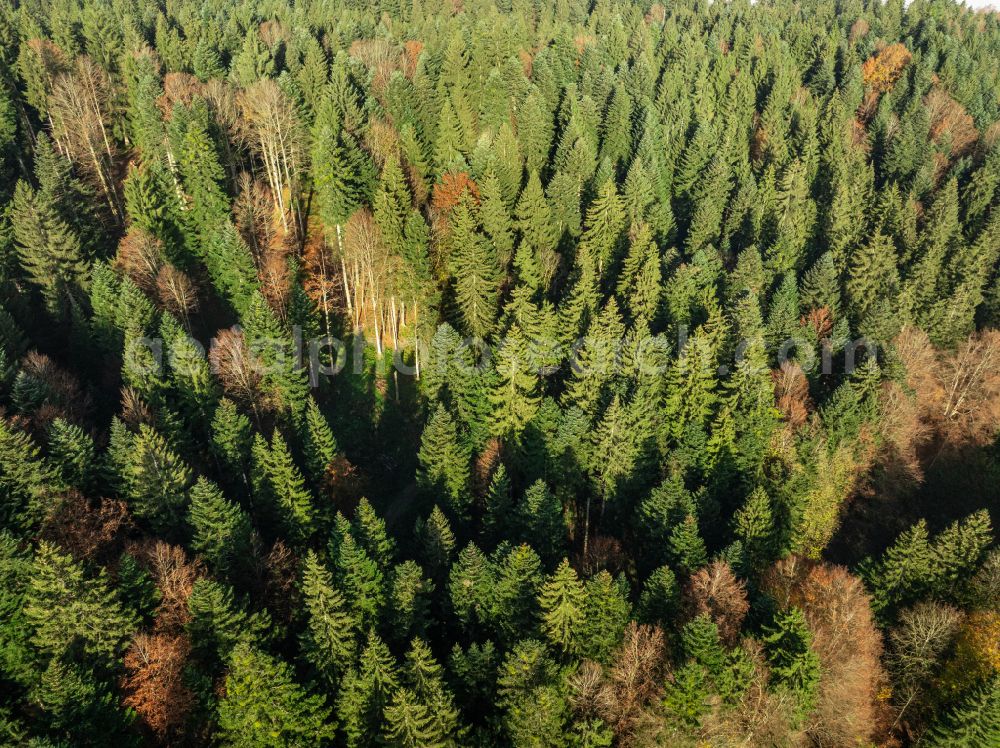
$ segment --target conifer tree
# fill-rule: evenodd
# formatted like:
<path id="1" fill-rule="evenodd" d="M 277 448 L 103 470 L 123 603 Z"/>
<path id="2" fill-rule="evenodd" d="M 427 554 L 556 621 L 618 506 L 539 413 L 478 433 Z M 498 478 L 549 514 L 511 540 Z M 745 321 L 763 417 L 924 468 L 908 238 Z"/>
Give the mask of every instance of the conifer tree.
<path id="1" fill-rule="evenodd" d="M 305 432 L 303 436 L 306 470 L 314 486 L 320 486 L 326 474 L 326 470 L 333 460 L 338 451 L 337 443 L 326 419 L 313 397 L 309 397 L 305 412 Z"/>
<path id="2" fill-rule="evenodd" d="M 704 543 L 698 531 L 698 525 L 695 517 L 689 514 L 673 528 L 668 539 L 668 546 L 670 554 L 677 568 L 684 573 L 691 573 L 707 563 L 707 554 Z"/>
<path id="3" fill-rule="evenodd" d="M 392 612 L 391 618 L 392 630 L 397 641 L 406 641 L 415 636 L 424 636 L 430 620 L 431 595 L 435 588 L 434 583 L 425 577 L 423 570 L 415 561 L 408 560 L 395 566 L 391 575 L 391 588 L 389 596 L 389 608 Z"/>
<path id="4" fill-rule="evenodd" d="M 422 557 L 431 573 L 438 579 L 450 566 L 456 543 L 455 537 L 447 517 L 439 507 L 435 505 L 426 521 L 418 524 L 416 535 L 421 539 L 422 551 Z"/>
<path id="5" fill-rule="evenodd" d="M 559 237 L 554 226 L 550 207 L 547 201 L 537 171 L 530 171 L 526 184 L 518 200 L 516 208 L 517 227 L 526 252 L 530 251 L 530 255 L 540 270 L 543 287 L 547 287 L 556 271 L 558 260 L 555 250 Z"/>
<path id="6" fill-rule="evenodd" d="M 385 522 L 376 512 L 367 498 L 362 497 L 356 510 L 354 519 L 351 524 L 351 534 L 368 555 L 378 564 L 380 569 L 387 570 L 391 567 L 395 553 L 395 541 L 388 535 Z"/>
<path id="7" fill-rule="evenodd" d="M 242 488 L 248 487 L 249 480 L 247 472 L 251 445 L 251 426 L 249 418 L 238 411 L 235 404 L 227 398 L 222 398 L 217 406 L 211 425 L 211 450 L 219 462 L 225 476 L 235 478 Z"/>
<path id="8" fill-rule="evenodd" d="M 672 570 L 667 566 L 662 566 L 654 570 L 646 580 L 643 586 L 638 608 L 640 619 L 649 623 L 665 624 L 672 620 L 678 608 L 680 592 L 676 578 Z"/>
<path id="9" fill-rule="evenodd" d="M 478 230 L 472 208 L 470 195 L 466 192 L 462 200 L 451 215 L 451 242 L 450 271 L 455 280 L 455 290 L 456 300 L 468 332 L 475 337 L 484 338 L 491 332 L 495 320 L 500 274 L 497 256 L 491 245 Z"/>
<path id="10" fill-rule="evenodd" d="M 444 748 L 447 744 L 437 729 L 429 709 L 418 701 L 409 689 L 403 688 L 395 693 L 392 703 L 385 708 L 385 731 L 384 744 L 401 748 Z"/>
<path id="11" fill-rule="evenodd" d="M 443 406 L 439 404 L 428 421 L 422 436 L 419 454 L 420 466 L 417 477 L 418 485 L 430 494 L 436 494 L 446 501 L 454 517 L 461 518 L 465 516 L 470 498 L 468 494 L 470 477 L 469 450 L 461 443 L 453 418 Z"/>
<path id="12" fill-rule="evenodd" d="M 599 276 L 603 276 L 605 269 L 618 259 L 619 244 L 625 221 L 624 207 L 613 181 L 609 180 L 601 186 L 595 199 L 587 209 L 583 233 L 580 240 L 596 263 Z"/>
<path id="13" fill-rule="evenodd" d="M 190 492 L 191 501 L 188 516 L 188 523 L 192 530 L 191 547 L 205 558 L 213 569 L 224 574 L 230 574 L 245 567 L 251 548 L 253 529 L 249 518 L 239 506 L 226 499 L 221 490 L 204 476 L 199 476 Z"/>
<path id="14" fill-rule="evenodd" d="M 769 628 L 763 640 L 766 648 L 771 669 L 771 678 L 773 683 L 792 692 L 797 699 L 800 715 L 805 716 L 810 712 L 815 702 L 820 676 L 819 658 L 811 648 L 812 637 L 801 610 L 794 607 L 778 614 L 773 626 Z"/>
<path id="15" fill-rule="evenodd" d="M 471 628 L 489 622 L 493 607 L 495 581 L 492 568 L 483 554 L 473 543 L 469 543 L 460 553 L 450 572 L 449 581 L 449 592 L 452 609 L 459 620 L 464 626 Z"/>
<path id="16" fill-rule="evenodd" d="M 586 595 L 584 607 L 584 619 L 581 630 L 582 655 L 599 662 L 607 663 L 621 641 L 631 614 L 631 606 L 628 599 L 629 591 L 623 577 L 616 581 L 607 571 L 602 570 L 587 581 L 585 587 Z"/>
<path id="17" fill-rule="evenodd" d="M 88 494 L 95 488 L 100 477 L 100 464 L 95 443 L 91 437 L 80 427 L 61 418 L 57 418 L 50 424 L 48 432 L 48 461 L 64 483 Z"/>
<path id="18" fill-rule="evenodd" d="M 237 602 L 232 587 L 223 583 L 205 578 L 194 581 L 187 603 L 190 619 L 186 626 L 194 648 L 214 670 L 227 662 L 235 647 L 241 643 L 252 646 L 263 644 L 271 634 L 272 623 L 266 611 L 250 614 Z"/>
<path id="19" fill-rule="evenodd" d="M 734 531 L 742 546 L 744 565 L 747 570 L 756 570 L 762 568 L 771 558 L 774 548 L 775 527 L 771 503 L 767 493 L 759 487 L 753 490 L 742 507 L 734 516 Z"/>
<path id="20" fill-rule="evenodd" d="M 531 353 L 519 327 L 515 324 L 508 331 L 496 355 L 497 386 L 488 395 L 493 411 L 492 433 L 500 437 L 517 441 L 537 411 L 540 399 L 538 394 L 539 384 L 537 372 Z"/>
<path id="21" fill-rule="evenodd" d="M 273 511 L 290 538 L 301 542 L 308 538 L 315 528 L 315 510 L 312 497 L 306 487 L 304 478 L 293 460 L 290 452 L 280 432 L 275 429 L 269 446 L 259 434 L 255 437 L 252 449 L 254 493 Z"/>
<path id="22" fill-rule="evenodd" d="M 381 614 L 386 601 L 387 590 L 385 577 L 377 562 L 373 559 L 351 533 L 349 525 L 342 515 L 338 515 L 335 538 L 336 546 L 333 557 L 337 580 L 347 599 L 357 629 L 364 630 L 375 624 Z"/>
<path id="23" fill-rule="evenodd" d="M 185 510 L 192 478 L 191 470 L 157 431 L 143 423 L 131 442 L 131 449 L 121 475 L 129 500 L 136 515 L 150 522 L 155 529 L 172 533 L 178 529 Z"/>
<path id="24" fill-rule="evenodd" d="M 828 309 L 833 318 L 839 318 L 841 309 L 841 298 L 840 287 L 832 253 L 824 252 L 804 275 L 801 283 L 800 300 L 804 311 L 824 308 Z"/>
<path id="25" fill-rule="evenodd" d="M 524 538 L 546 561 L 551 563 L 558 559 L 564 547 L 566 530 L 561 501 L 548 487 L 542 479 L 538 479 L 527 489 L 523 498 L 518 507 L 517 516 Z"/>
<path id="26" fill-rule="evenodd" d="M 580 652 L 585 621 L 586 592 L 575 571 L 565 559 L 543 585 L 538 599 L 541 610 L 541 628 L 547 639 L 565 655 L 574 656 Z"/>
<path id="27" fill-rule="evenodd" d="M 481 200 L 479 215 L 484 232 L 491 242 L 493 251 L 501 271 L 506 271 L 514 254 L 514 230 L 512 218 L 505 202 L 500 181 L 494 172 L 490 171 L 483 180 L 480 186 Z"/>
<path id="28" fill-rule="evenodd" d="M 295 682 L 291 668 L 285 662 L 246 645 L 240 645 L 234 650 L 226 680 L 225 697 L 219 702 L 219 724 L 217 738 L 222 745 L 257 745 L 262 746 L 309 745 L 321 745 L 333 738 L 334 730 L 330 722 L 330 710 L 325 704 L 322 696 L 311 694 Z"/>
<path id="29" fill-rule="evenodd" d="M 355 651 L 354 620 L 347 610 L 347 604 L 339 590 L 335 587 L 332 574 L 324 567 L 315 553 L 309 550 L 304 558 L 301 576 L 301 586 L 303 602 L 308 617 L 305 628 L 301 635 L 301 644 L 304 657 L 329 684 L 336 683 L 340 675 L 351 665 Z"/>
<path id="30" fill-rule="evenodd" d="M 1000 680 L 995 675 L 991 680 L 966 695 L 958 705 L 945 714 L 938 717 L 930 729 L 921 740 L 920 745 L 929 748 L 978 748 L 995 744 L 1000 738 Z"/>
<path id="31" fill-rule="evenodd" d="M 496 580 L 493 590 L 493 616 L 501 642 L 514 642 L 533 633 L 537 624 L 538 608 L 537 601 L 543 579 L 541 560 L 530 545 L 523 544 L 509 550 L 496 567 Z"/>
<path id="32" fill-rule="evenodd" d="M 57 213 L 54 205 L 22 181 L 16 185 L 11 217 L 20 260 L 25 273 L 40 290 L 50 313 L 62 318 L 68 314 L 70 305 L 81 302 L 88 283 L 87 268 L 79 238 Z"/>
<path id="33" fill-rule="evenodd" d="M 399 677 L 397 665 L 384 642 L 372 631 L 369 635 L 367 643 L 361 654 L 357 668 L 349 671 L 344 679 L 336 711 L 343 724 L 348 747 L 376 745 L 384 720 L 384 712 L 399 687 Z"/>
<path id="34" fill-rule="evenodd" d="M 862 320 L 878 299 L 893 298 L 898 289 L 899 282 L 895 249 L 891 241 L 879 231 L 868 242 L 853 253 L 845 285 L 847 299 L 856 319 Z"/>
<path id="35" fill-rule="evenodd" d="M 94 578 L 87 577 L 82 566 L 51 544 L 43 541 L 39 546 L 33 562 L 24 598 L 24 618 L 32 628 L 31 643 L 38 652 L 57 659 L 76 650 L 97 667 L 111 668 L 138 625 L 133 615 L 123 607 L 103 570 Z"/>

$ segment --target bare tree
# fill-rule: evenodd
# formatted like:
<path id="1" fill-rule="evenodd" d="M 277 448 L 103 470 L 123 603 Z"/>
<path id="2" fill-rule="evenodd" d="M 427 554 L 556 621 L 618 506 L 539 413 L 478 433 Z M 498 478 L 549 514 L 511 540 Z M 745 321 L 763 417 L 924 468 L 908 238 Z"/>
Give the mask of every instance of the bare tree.
<path id="1" fill-rule="evenodd" d="M 237 95 L 237 101 L 241 116 L 241 137 L 255 155 L 261 160 L 284 231 L 297 234 L 301 228 L 298 203 L 299 175 L 303 161 L 303 131 L 293 104 L 274 80 L 262 79 Z"/>
<path id="2" fill-rule="evenodd" d="M 115 266 L 129 277 L 139 288 L 148 293 L 156 287 L 157 277 L 163 262 L 163 246 L 161 241 L 136 225 L 132 225 L 119 243 L 115 259 Z"/>
<path id="3" fill-rule="evenodd" d="M 704 613 L 709 615 L 718 628 L 720 637 L 728 646 L 735 646 L 743 621 L 749 609 L 745 584 L 735 576 L 727 563 L 721 560 L 717 560 L 692 575 L 684 591 L 685 607 L 689 616 L 693 618 Z"/>
<path id="4" fill-rule="evenodd" d="M 209 353 L 209 360 L 213 370 L 219 377 L 226 393 L 250 407 L 258 421 L 260 416 L 262 371 L 260 364 L 252 354 L 240 329 L 235 328 L 219 331 L 216 335 Z"/>
<path id="5" fill-rule="evenodd" d="M 159 270 L 156 280 L 156 289 L 159 300 L 163 307 L 179 318 L 185 328 L 190 329 L 190 315 L 198 310 L 198 300 L 197 289 L 190 277 L 172 265 L 166 264 Z"/>
<path id="6" fill-rule="evenodd" d="M 50 114 L 56 138 L 64 145 L 71 160 L 87 173 L 106 196 L 111 214 L 118 223 L 124 223 L 124 210 L 116 176 L 118 153 L 111 133 L 112 91 L 106 74 L 85 55 L 77 59 L 73 71 L 57 75 L 49 100 Z"/>

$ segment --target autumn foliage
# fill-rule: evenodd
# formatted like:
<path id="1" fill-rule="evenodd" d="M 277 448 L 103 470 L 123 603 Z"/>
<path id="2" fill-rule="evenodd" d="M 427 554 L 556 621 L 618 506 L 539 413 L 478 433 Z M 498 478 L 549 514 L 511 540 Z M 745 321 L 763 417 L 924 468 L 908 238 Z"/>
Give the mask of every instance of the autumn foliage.
<path id="1" fill-rule="evenodd" d="M 876 697 L 885 677 L 880 664 L 882 641 L 871 612 L 868 595 L 859 579 L 840 566 L 811 562 L 792 556 L 777 563 L 765 576 L 764 587 L 782 607 L 795 606 L 802 610 L 813 636 L 812 647 L 820 659 L 823 675 L 816 707 L 808 720 L 806 730 L 818 745 L 854 745 L 870 740 L 874 731 L 886 718 Z"/>

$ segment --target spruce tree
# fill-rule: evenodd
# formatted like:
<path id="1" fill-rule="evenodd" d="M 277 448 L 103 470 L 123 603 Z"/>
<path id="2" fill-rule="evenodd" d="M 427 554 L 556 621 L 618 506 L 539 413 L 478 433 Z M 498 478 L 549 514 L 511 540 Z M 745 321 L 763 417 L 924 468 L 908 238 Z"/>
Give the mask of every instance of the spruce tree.
<path id="1" fill-rule="evenodd" d="M 495 567 L 496 579 L 493 591 L 493 618 L 501 641 L 511 643 L 533 634 L 537 625 L 538 609 L 537 600 L 543 580 L 541 559 L 529 545 L 523 544 L 509 550 Z"/>
<path id="2" fill-rule="evenodd" d="M 556 561 L 564 549 L 565 543 L 566 527 L 563 518 L 563 508 L 561 500 L 548 487 L 541 478 L 530 485 L 517 508 L 517 519 L 522 531 L 523 538 L 549 563 Z"/>
<path id="3" fill-rule="evenodd" d="M 306 540 L 314 531 L 316 520 L 312 496 L 306 487 L 304 478 L 293 460 L 290 452 L 280 432 L 275 429 L 269 446 L 258 433 L 252 447 L 254 493 L 274 514 L 283 527 L 288 537 L 298 542 Z"/>
<path id="4" fill-rule="evenodd" d="M 192 531 L 191 548 L 202 555 L 215 571 L 224 574 L 230 574 L 245 568 L 252 547 L 253 531 L 249 517 L 238 505 L 226 499 L 221 490 L 204 476 L 199 476 L 190 492 L 191 501 L 188 513 L 188 523 Z"/>
<path id="5" fill-rule="evenodd" d="M 26 275 L 40 290 L 49 312 L 60 318 L 66 317 L 72 304 L 81 302 L 88 284 L 87 267 L 79 239 L 68 224 L 60 218 L 53 204 L 22 181 L 17 183 L 11 210 L 11 219 L 20 261 Z"/>
<path id="6" fill-rule="evenodd" d="M 348 672 L 343 682 L 337 706 L 337 713 L 343 725 L 347 745 L 353 747 L 377 745 L 384 719 L 384 712 L 399 687 L 398 667 L 384 642 L 372 631 L 362 652 L 357 667 Z"/>
<path id="7" fill-rule="evenodd" d="M 471 497 L 468 495 L 470 476 L 470 455 L 468 449 L 461 443 L 453 418 L 440 403 L 430 417 L 424 430 L 418 455 L 420 464 L 417 476 L 418 485 L 429 494 L 436 494 L 446 501 L 454 518 L 464 518 Z"/>
<path id="8" fill-rule="evenodd" d="M 415 561 L 408 560 L 395 566 L 391 574 L 391 587 L 389 595 L 389 610 L 391 610 L 391 627 L 396 641 L 407 641 L 415 636 L 424 636 L 431 619 L 431 596 L 435 588 L 434 583 L 425 577 L 423 570 Z"/>
<path id="9" fill-rule="evenodd" d="M 497 386 L 489 394 L 489 401 L 493 410 L 492 433 L 500 437 L 517 441 L 537 411 L 540 399 L 538 394 L 539 380 L 533 357 L 519 327 L 515 324 L 508 331 L 496 355 Z"/>
<path id="10" fill-rule="evenodd" d="M 516 208 L 517 227 L 521 237 L 521 242 L 535 259 L 540 270 L 543 284 L 547 287 L 555 272 L 558 260 L 555 250 L 559 237 L 552 219 L 551 210 L 547 201 L 537 171 L 530 171 L 526 184 L 518 200 Z"/>
<path id="11" fill-rule="evenodd" d="M 469 543 L 461 552 L 450 570 L 449 581 L 449 593 L 452 609 L 460 622 L 468 629 L 490 622 L 495 597 L 494 593 L 495 581 L 493 570 L 482 552 L 473 543 Z"/>
<path id="12" fill-rule="evenodd" d="M 771 668 L 771 680 L 777 687 L 787 689 L 796 697 L 799 715 L 803 717 L 809 713 L 815 703 L 820 677 L 820 664 L 818 656 L 811 648 L 812 635 L 807 627 L 801 610 L 794 607 L 778 614 L 772 627 L 767 630 L 763 639 Z"/>
<path id="13" fill-rule="evenodd" d="M 38 547 L 32 566 L 25 594 L 23 611 L 25 619 L 32 627 L 31 643 L 34 648 L 48 657 L 57 658 L 77 652 L 98 667 L 110 669 L 124 650 L 137 625 L 134 616 L 123 607 L 104 570 L 91 579 L 86 576 L 83 567 L 51 544 L 43 541 Z"/>
<path id="14" fill-rule="evenodd" d="M 541 628 L 547 639 L 565 655 L 574 656 L 581 652 L 585 621 L 586 592 L 575 571 L 565 558 L 541 588 L 538 600 L 541 611 Z"/>
<path id="15" fill-rule="evenodd" d="M 447 517 L 436 504 L 426 521 L 419 522 L 415 534 L 421 540 L 422 557 L 432 575 L 439 579 L 450 566 L 456 543 L 455 537 Z"/>
<path id="16" fill-rule="evenodd" d="M 467 331 L 474 337 L 485 338 L 491 331 L 495 322 L 500 276 L 500 268 L 494 248 L 479 231 L 472 210 L 471 199 L 466 191 L 462 200 L 451 215 L 451 254 L 449 264 L 451 273 L 454 278 L 456 300 Z"/>
<path id="17" fill-rule="evenodd" d="M 131 450 L 123 467 L 121 477 L 128 498 L 134 512 L 137 516 L 148 521 L 158 531 L 170 533 L 178 530 L 186 508 L 192 477 L 192 471 L 156 430 L 145 424 L 141 424 L 139 431 L 131 442 Z"/>
<path id="18" fill-rule="evenodd" d="M 219 716 L 217 738 L 223 746 L 256 746 L 321 745 L 333 739 L 335 732 L 330 720 L 330 711 L 322 696 L 311 694 L 296 682 L 289 664 L 247 645 L 240 645 L 234 650 L 225 684 L 225 696 L 219 703 L 218 712 Z"/>
<path id="19" fill-rule="evenodd" d="M 346 602 L 334 583 L 333 576 L 313 551 L 308 551 L 303 562 L 300 584 L 303 602 L 307 615 L 306 625 L 300 637 L 303 656 L 328 684 L 335 684 L 352 662 L 356 648 L 354 627 L 355 621 L 348 611 Z"/>
<path id="20" fill-rule="evenodd" d="M 302 440 L 305 459 L 306 470 L 313 484 L 317 488 L 322 485 L 327 469 L 338 452 L 338 446 L 329 425 L 314 398 L 310 396 L 308 400 L 305 412 L 305 429 Z"/>

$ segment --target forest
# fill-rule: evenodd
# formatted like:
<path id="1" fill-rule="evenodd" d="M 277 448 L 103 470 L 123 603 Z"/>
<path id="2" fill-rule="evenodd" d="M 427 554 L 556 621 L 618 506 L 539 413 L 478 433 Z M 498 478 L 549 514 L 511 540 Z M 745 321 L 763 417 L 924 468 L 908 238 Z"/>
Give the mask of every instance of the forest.
<path id="1" fill-rule="evenodd" d="M 0 745 L 405 748 L 996 748 L 1000 741 L 1000 416 L 1000 14 L 942 0 L 141 0 L 0 0 Z"/>

